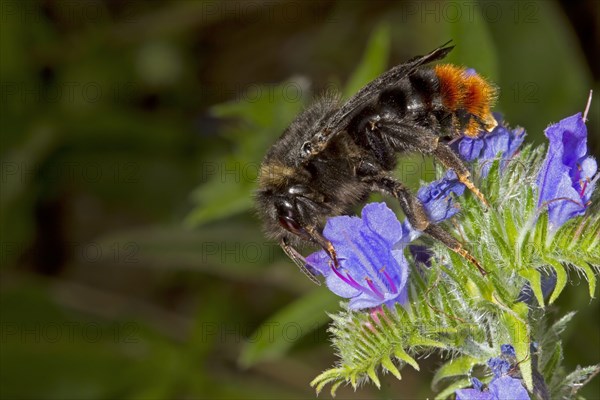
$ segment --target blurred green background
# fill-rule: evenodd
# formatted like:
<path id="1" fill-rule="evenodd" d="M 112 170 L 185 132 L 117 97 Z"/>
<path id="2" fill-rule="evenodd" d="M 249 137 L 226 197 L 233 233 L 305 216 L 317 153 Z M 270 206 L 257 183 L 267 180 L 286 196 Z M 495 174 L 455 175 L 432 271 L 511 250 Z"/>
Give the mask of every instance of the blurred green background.
<path id="1" fill-rule="evenodd" d="M 1 398 L 128 398 L 293 399 L 314 397 L 309 381 L 336 360 L 327 343 L 327 313 L 337 310 L 339 301 L 324 288 L 315 288 L 283 255 L 276 245 L 264 239 L 251 202 L 258 166 L 267 148 L 311 96 L 337 87 L 347 95 L 385 69 L 452 39 L 456 45 L 448 61 L 472 67 L 498 84 L 502 94 L 497 108 L 511 124 L 525 126 L 530 142 L 542 143 L 545 126 L 584 109 L 589 89 L 599 89 L 600 7 L 598 1 L 492 1 L 446 2 L 272 1 L 14 1 L 0 2 L 1 143 L 0 394 Z M 575 309 L 581 310 L 565 336 L 568 368 L 600 362 L 600 324 L 598 300 L 590 301 L 580 277 L 572 275 L 573 285 L 552 312 L 554 317 Z M 338 389 L 338 398 L 424 398 L 433 394 L 429 384 L 438 359 L 430 356 L 420 374 L 405 368 L 402 382 L 386 375 L 380 391 L 368 386 L 355 393 L 349 388 Z M 405 159 L 397 173 L 413 188 L 434 177 L 431 161 L 414 155 Z M 596 96 L 588 121 L 592 153 L 600 155 L 600 100 Z M 600 398 L 599 377 L 582 392 L 589 398 Z"/>

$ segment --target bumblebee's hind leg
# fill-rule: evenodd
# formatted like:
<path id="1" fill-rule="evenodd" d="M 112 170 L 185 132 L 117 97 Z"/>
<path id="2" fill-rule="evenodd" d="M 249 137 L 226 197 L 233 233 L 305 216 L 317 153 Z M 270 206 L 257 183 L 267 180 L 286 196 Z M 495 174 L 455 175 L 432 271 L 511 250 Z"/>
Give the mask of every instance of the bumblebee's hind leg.
<path id="1" fill-rule="evenodd" d="M 449 233 L 440 227 L 439 225 L 431 224 L 423 231 L 430 236 L 440 241 L 450 249 L 458 254 L 474 265 L 478 269 L 481 274 L 485 276 L 487 273 L 480 264 L 475 257 L 474 257 L 463 247 L 461 243 L 457 240 Z"/>
<path id="2" fill-rule="evenodd" d="M 464 184 L 488 209 L 489 205 L 485 197 L 473 183 L 470 178 L 470 173 L 462 161 L 454 151 L 450 147 L 443 143 L 439 143 L 432 154 L 446 167 L 454 170 L 460 182 Z"/>
<path id="3" fill-rule="evenodd" d="M 462 245 L 459 241 L 441 227 L 430 222 L 423 206 L 419 200 L 408 189 L 405 185 L 388 176 L 381 176 L 373 179 L 372 182 L 376 189 L 392 195 L 397 198 L 406 216 L 412 227 L 425 233 L 441 242 L 451 250 L 455 252 L 473 264 L 479 271 L 482 275 L 486 275 L 486 272 L 479 263 Z"/>

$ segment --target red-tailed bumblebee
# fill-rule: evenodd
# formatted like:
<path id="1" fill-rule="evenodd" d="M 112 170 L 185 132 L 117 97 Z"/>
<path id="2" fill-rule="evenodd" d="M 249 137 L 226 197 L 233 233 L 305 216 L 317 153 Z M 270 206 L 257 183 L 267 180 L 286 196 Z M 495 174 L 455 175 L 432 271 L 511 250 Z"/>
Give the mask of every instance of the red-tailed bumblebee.
<path id="1" fill-rule="evenodd" d="M 256 202 L 268 235 L 279 242 L 286 254 L 314 281 L 318 282 L 306 266 L 304 259 L 295 246 L 306 242 L 322 247 L 329 255 L 336 268 L 338 263 L 334 246 L 321 233 L 327 218 L 351 213 L 356 205 L 365 201 L 371 192 L 379 192 L 395 196 L 412 226 L 438 240 L 476 265 L 484 275 L 484 270 L 453 236 L 437 225 L 430 223 L 421 202 L 391 173 L 396 168 L 398 155 L 407 152 L 420 152 L 434 157 L 446 167 L 454 170 L 460 181 L 486 205 L 486 200 L 470 179 L 470 173 L 460 158 L 447 144 L 444 139 L 462 136 L 477 136 L 481 130 L 490 132 L 497 124 L 490 110 L 497 96 L 494 86 L 477 74 L 464 68 L 448 64 L 426 67 L 431 62 L 442 59 L 454 48 L 445 44 L 426 55 L 417 57 L 388 71 L 365 86 L 343 105 L 337 96 L 326 95 L 307 108 L 290 125 L 268 151 L 261 166 Z"/>

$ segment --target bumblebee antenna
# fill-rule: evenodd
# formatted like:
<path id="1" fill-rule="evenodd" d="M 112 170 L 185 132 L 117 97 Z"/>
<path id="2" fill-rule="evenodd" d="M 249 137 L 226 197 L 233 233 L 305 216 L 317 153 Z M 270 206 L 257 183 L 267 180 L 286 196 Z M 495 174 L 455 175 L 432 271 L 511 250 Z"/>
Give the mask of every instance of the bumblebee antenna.
<path id="1" fill-rule="evenodd" d="M 290 246 L 286 239 L 282 238 L 280 244 L 281 247 L 286 254 L 307 277 L 314 283 L 319 286 L 321 286 L 321 283 L 316 276 L 307 268 L 307 264 L 305 259 L 294 247 Z"/>

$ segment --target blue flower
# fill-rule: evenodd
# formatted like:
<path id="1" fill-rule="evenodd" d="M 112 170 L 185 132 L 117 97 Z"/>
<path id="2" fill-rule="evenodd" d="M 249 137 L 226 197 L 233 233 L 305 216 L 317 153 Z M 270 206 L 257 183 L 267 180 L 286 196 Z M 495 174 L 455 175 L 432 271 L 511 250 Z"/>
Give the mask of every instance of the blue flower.
<path id="1" fill-rule="evenodd" d="M 597 180 L 593 178 L 597 171 L 597 164 L 595 159 L 588 155 L 587 142 L 587 129 L 581 114 L 581 112 L 550 126 L 544 131 L 549 140 L 549 146 L 547 154 L 537 179 L 539 194 L 538 207 L 547 206 L 550 226 L 553 231 L 570 219 L 584 214 L 587 208 Z"/>
<path id="2" fill-rule="evenodd" d="M 403 305 L 407 300 L 408 263 L 404 255 L 404 248 L 397 249 L 393 247 L 402 239 L 402 227 L 393 211 L 388 208 L 385 203 L 372 203 L 365 206 L 362 211 L 362 218 L 347 216 L 331 217 L 327 222 L 323 233 L 335 247 L 340 265 L 337 270 L 324 251 L 313 253 L 306 258 L 308 264 L 326 277 L 326 283 L 330 290 L 339 296 L 350 299 L 349 305 L 351 309 L 373 308 L 384 304 L 390 305 L 397 302 Z"/>
<path id="3" fill-rule="evenodd" d="M 504 344 L 502 345 L 501 346 L 501 354 L 506 357 L 512 358 L 516 358 L 516 352 L 513 346 L 509 344 Z"/>
<path id="4" fill-rule="evenodd" d="M 515 351 L 513 346 L 509 345 L 502 345 L 501 348 L 502 353 L 501 357 L 488 359 L 488 367 L 492 370 L 494 377 L 485 391 L 483 384 L 477 378 L 473 378 L 472 381 L 474 388 L 470 389 L 461 389 L 456 391 L 456 400 L 530 400 L 529 394 L 520 380 L 509 376 L 511 365 L 511 361 L 515 361 Z"/>
<path id="5" fill-rule="evenodd" d="M 452 170 L 448 170 L 443 178 L 432 182 L 429 184 L 420 188 L 417 193 L 417 197 L 423 205 L 431 223 L 439 223 L 453 216 L 460 211 L 460 207 L 455 203 L 454 195 L 460 196 L 464 193 L 465 187 L 458 179 L 456 174 Z M 406 219 L 402 225 L 403 237 L 402 243 L 407 243 L 412 241 L 421 235 L 421 232 L 413 228 Z"/>
<path id="6" fill-rule="evenodd" d="M 494 160 L 500 156 L 501 160 L 500 167 L 501 170 L 505 169 L 507 164 L 510 160 L 517 152 L 524 140 L 525 132 L 523 128 L 509 129 L 504 122 L 500 114 L 495 113 L 494 116 L 499 125 L 490 132 L 475 138 L 463 137 L 452 145 L 453 149 L 466 161 L 470 162 L 478 160 L 481 167 L 481 176 L 485 178 L 488 174 Z"/>

